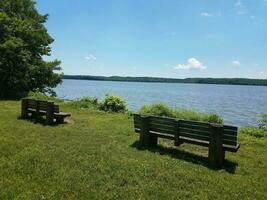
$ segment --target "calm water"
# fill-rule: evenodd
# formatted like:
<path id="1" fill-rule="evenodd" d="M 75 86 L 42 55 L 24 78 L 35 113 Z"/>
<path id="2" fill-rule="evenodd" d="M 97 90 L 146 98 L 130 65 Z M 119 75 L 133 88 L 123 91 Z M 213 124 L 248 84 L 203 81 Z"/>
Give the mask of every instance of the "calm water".
<path id="1" fill-rule="evenodd" d="M 121 96 L 127 101 L 129 109 L 133 111 L 138 110 L 141 106 L 151 104 L 157 102 L 162 102 L 167 104 L 172 107 L 178 107 L 194 109 L 203 112 L 214 112 L 223 117 L 226 123 L 233 125 L 244 126 L 255 125 L 257 120 L 257 115 L 261 113 L 267 113 L 267 87 L 261 86 L 242 86 L 220 85 L 183 84 L 173 83 L 145 83 L 123 82 L 91 81 L 77 80 L 64 80 L 62 84 L 56 90 L 59 97 L 66 99 L 73 99 L 85 96 L 97 97 L 102 99 L 106 93 L 109 93 Z"/>

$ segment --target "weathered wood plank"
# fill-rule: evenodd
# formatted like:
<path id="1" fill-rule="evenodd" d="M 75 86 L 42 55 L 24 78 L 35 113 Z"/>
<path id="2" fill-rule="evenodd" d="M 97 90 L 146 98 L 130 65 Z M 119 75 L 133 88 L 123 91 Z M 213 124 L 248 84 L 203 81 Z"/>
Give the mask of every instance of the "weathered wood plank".
<path id="1" fill-rule="evenodd" d="M 180 120 L 180 123 L 183 124 L 194 125 L 202 127 L 206 127 L 209 128 L 210 127 L 210 123 L 196 121 L 186 120 Z"/>
<path id="2" fill-rule="evenodd" d="M 229 145 L 233 145 L 233 146 L 237 145 L 237 141 L 235 141 L 223 139 L 223 144 Z"/>
<path id="3" fill-rule="evenodd" d="M 158 127 L 168 129 L 174 129 L 175 125 L 176 124 L 172 124 L 158 123 L 153 122 L 155 121 L 150 121 L 150 127 Z"/>
<path id="4" fill-rule="evenodd" d="M 158 128 L 149 128 L 149 130 L 155 132 L 164 133 L 168 134 L 175 135 L 175 130 L 169 130 Z"/>
<path id="5" fill-rule="evenodd" d="M 150 128 L 155 128 L 167 130 L 175 131 L 175 126 L 174 125 L 170 126 L 171 125 L 158 124 L 150 123 L 149 126 L 150 124 Z"/>
<path id="6" fill-rule="evenodd" d="M 225 139 L 233 141 L 237 141 L 237 135 L 231 135 L 223 134 L 223 139 Z"/>
<path id="7" fill-rule="evenodd" d="M 197 135 L 190 133 L 182 131 L 180 131 L 180 136 L 182 136 L 188 138 L 200 140 L 207 141 L 211 140 L 210 139 L 210 137 L 201 135 Z"/>
<path id="8" fill-rule="evenodd" d="M 238 131 L 238 127 L 231 126 L 227 125 L 224 125 L 224 130 L 227 130 Z"/>
<path id="9" fill-rule="evenodd" d="M 174 135 L 167 134 L 155 132 L 154 131 L 150 131 L 150 134 L 156 135 L 157 137 L 167 139 L 174 140 Z"/>
<path id="10" fill-rule="evenodd" d="M 206 126 L 200 125 L 202 126 L 191 124 L 186 123 L 182 122 L 184 123 L 180 123 L 180 127 L 182 128 L 195 129 L 202 131 L 208 131 L 209 133 L 210 129 L 208 126 Z"/>
<path id="11" fill-rule="evenodd" d="M 138 133 L 140 133 L 140 128 L 135 128 L 135 132 Z"/>
<path id="12" fill-rule="evenodd" d="M 56 113 L 60 113 L 59 106 L 58 105 L 54 105 L 54 112 Z"/>
<path id="13" fill-rule="evenodd" d="M 167 118 L 162 118 L 151 116 L 150 118 L 150 122 L 155 123 L 162 124 L 162 123 L 166 124 L 171 125 L 175 124 L 175 119 Z"/>
<path id="14" fill-rule="evenodd" d="M 233 152 L 237 152 L 240 147 L 240 144 L 234 145 L 236 146 L 223 144 L 223 149 L 226 151 Z"/>
<path id="15" fill-rule="evenodd" d="M 196 129 L 191 129 L 180 127 L 180 131 L 186 132 L 190 134 L 200 135 L 208 137 L 210 136 L 210 130 L 209 132 L 207 131 L 203 131 Z"/>
<path id="16" fill-rule="evenodd" d="M 142 126 L 139 124 L 134 124 L 135 129 L 136 128 L 140 128 Z"/>
<path id="17" fill-rule="evenodd" d="M 207 147 L 209 146 L 209 142 L 201 140 L 194 139 L 181 136 L 180 135 L 180 140 L 185 143 L 194 144 L 202 146 Z"/>
<path id="18" fill-rule="evenodd" d="M 215 167 L 220 167 L 223 165 L 225 158 L 225 152 L 223 148 L 223 141 L 222 137 L 223 131 L 223 126 L 221 125 L 215 124 L 211 124 L 211 132 L 209 146 L 209 152 L 208 156 L 210 164 Z"/>
<path id="19" fill-rule="evenodd" d="M 237 135 L 237 130 L 224 129 L 223 132 L 223 134 L 233 135 Z"/>

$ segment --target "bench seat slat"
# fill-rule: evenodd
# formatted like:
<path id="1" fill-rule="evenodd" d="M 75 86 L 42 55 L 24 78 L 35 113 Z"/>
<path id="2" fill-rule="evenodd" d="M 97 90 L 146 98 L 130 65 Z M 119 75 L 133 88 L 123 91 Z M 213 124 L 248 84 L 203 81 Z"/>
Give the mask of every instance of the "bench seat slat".
<path id="1" fill-rule="evenodd" d="M 161 138 L 168 139 L 174 140 L 172 139 L 174 139 L 174 135 L 170 134 L 168 134 L 164 133 L 166 134 L 154 131 L 150 131 L 150 135 L 151 134 L 155 135 Z"/>
<path id="2" fill-rule="evenodd" d="M 209 146 L 209 142 L 207 141 L 199 140 L 186 137 L 181 136 L 180 138 L 179 136 L 179 140 L 181 140 L 183 142 L 187 143 L 194 144 L 202 146 L 207 147 Z"/>
<path id="3" fill-rule="evenodd" d="M 237 152 L 240 147 L 240 144 L 234 145 L 236 146 L 231 145 L 227 145 L 223 144 L 223 147 L 225 151 L 233 152 Z"/>
<path id="4" fill-rule="evenodd" d="M 140 128 L 135 128 L 135 132 L 138 133 L 140 133 L 141 129 L 140 131 Z"/>
<path id="5" fill-rule="evenodd" d="M 61 113 L 54 113 L 55 117 L 67 117 L 72 115 L 69 113 L 59 112 Z"/>

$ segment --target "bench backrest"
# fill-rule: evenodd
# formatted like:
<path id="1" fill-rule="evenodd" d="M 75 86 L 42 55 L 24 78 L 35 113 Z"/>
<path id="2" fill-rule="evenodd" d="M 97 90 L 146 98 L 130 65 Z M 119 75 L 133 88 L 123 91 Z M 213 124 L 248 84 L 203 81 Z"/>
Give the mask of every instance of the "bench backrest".
<path id="1" fill-rule="evenodd" d="M 151 133 L 159 133 L 171 138 L 174 138 L 175 134 L 178 132 L 179 137 L 186 139 L 188 138 L 198 140 L 205 142 L 209 142 L 213 133 L 212 130 L 212 124 L 210 123 L 201 122 L 186 120 L 180 120 L 172 118 L 161 117 L 149 116 L 148 119 L 148 128 Z M 224 125 L 223 128 L 223 145 L 237 146 L 237 134 L 238 128 L 236 127 Z M 140 115 L 134 114 L 134 126 L 136 132 L 140 132 L 141 126 L 141 121 L 142 119 Z"/>
<path id="2" fill-rule="evenodd" d="M 48 102 L 46 101 L 41 100 L 27 99 L 27 108 L 31 109 L 35 109 L 41 111 L 45 111 L 47 110 L 47 106 Z M 59 113 L 59 106 L 57 105 L 53 105 L 53 109 L 54 113 Z"/>

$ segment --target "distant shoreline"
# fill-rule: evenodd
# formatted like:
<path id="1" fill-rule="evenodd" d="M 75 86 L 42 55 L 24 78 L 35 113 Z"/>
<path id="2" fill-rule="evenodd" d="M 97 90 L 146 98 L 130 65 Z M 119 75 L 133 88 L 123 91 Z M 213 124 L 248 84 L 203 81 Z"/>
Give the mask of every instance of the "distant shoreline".
<path id="1" fill-rule="evenodd" d="M 82 80 L 106 81 L 134 82 L 138 82 L 159 83 L 178 83 L 205 84 L 209 84 L 230 85 L 242 85 L 263 86 L 267 86 L 267 79 L 258 79 L 236 78 L 189 78 L 181 79 L 169 78 L 147 77 L 132 77 L 110 76 L 111 77 L 104 76 L 100 76 L 80 75 L 64 75 L 63 79 Z"/>

